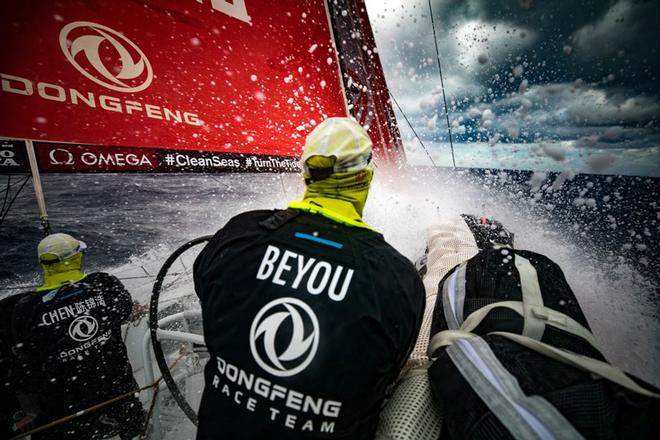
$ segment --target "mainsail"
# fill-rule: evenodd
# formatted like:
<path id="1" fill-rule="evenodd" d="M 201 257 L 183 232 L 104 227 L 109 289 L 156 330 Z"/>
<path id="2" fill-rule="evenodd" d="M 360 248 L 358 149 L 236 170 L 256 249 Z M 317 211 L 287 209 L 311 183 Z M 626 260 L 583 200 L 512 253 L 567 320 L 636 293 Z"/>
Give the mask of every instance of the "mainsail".
<path id="1" fill-rule="evenodd" d="M 391 162 L 402 159 L 403 151 L 363 0 L 292 0 L 273 2 L 264 0 L 150 1 L 142 2 L 107 0 L 80 3 L 72 1 L 45 3 L 34 0 L 10 0 L 0 21 L 0 81 L 0 137 L 10 140 L 33 140 L 40 172 L 164 172 L 293 171 L 305 135 L 318 123 L 328 117 L 352 114 L 371 131 L 376 158 Z M 3 163 L 0 172 L 19 167 Z M 10 155 L 9 149 L 4 147 L 2 155 Z"/>

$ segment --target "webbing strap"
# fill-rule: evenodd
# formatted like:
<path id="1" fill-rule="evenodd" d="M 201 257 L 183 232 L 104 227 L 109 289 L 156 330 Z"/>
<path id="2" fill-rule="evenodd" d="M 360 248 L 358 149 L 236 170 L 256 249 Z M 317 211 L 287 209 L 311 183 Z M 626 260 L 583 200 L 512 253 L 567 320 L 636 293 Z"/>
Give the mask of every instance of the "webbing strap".
<path id="1" fill-rule="evenodd" d="M 478 337 L 458 339 L 455 344 L 448 348 L 447 353 L 456 367 L 480 398 L 516 439 L 579 439 L 583 438 L 567 420 L 560 414 L 558 410 L 543 398 L 539 396 L 527 396 L 522 390 L 516 378 L 508 372 L 496 357 L 486 342 Z"/>
<path id="2" fill-rule="evenodd" d="M 539 284 L 536 270 L 527 259 L 516 254 L 514 258 L 514 262 L 519 274 L 523 301 L 523 314 L 524 320 L 523 335 L 530 337 L 537 340 L 541 340 L 545 329 L 545 321 L 536 317 L 533 312 L 533 308 L 542 308 L 544 305 Z"/>
<path id="3" fill-rule="evenodd" d="M 592 333 L 586 328 L 569 316 L 565 314 L 543 306 L 541 307 L 532 307 L 531 310 L 535 318 L 543 321 L 547 324 L 565 331 L 583 339 L 599 351 L 597 343 Z M 517 301 L 503 301 L 501 302 L 493 303 L 476 310 L 467 317 L 460 329 L 467 332 L 471 332 L 481 324 L 481 323 L 494 308 L 502 307 L 510 309 L 524 317 L 524 303 Z"/>
<path id="4" fill-rule="evenodd" d="M 443 303 L 443 310 L 447 324 L 450 329 L 457 329 L 463 324 L 463 315 L 466 285 L 466 267 L 463 263 L 451 274 L 443 285 L 442 297 Z"/>
<path id="5" fill-rule="evenodd" d="M 446 322 L 449 329 L 456 329 L 459 327 L 453 306 L 450 299 L 450 292 L 455 289 L 456 277 L 456 271 L 453 271 L 444 283 L 442 291 L 443 311 Z"/>
<path id="6" fill-rule="evenodd" d="M 299 215 L 300 211 L 295 209 L 287 208 L 289 209 L 275 211 L 272 215 L 261 221 L 258 224 L 265 229 L 273 231 L 278 229 L 286 223 Z"/>
<path id="7" fill-rule="evenodd" d="M 433 361 L 437 358 L 432 355 L 437 349 L 442 347 L 446 347 L 453 344 L 460 339 L 465 338 L 475 338 L 478 336 L 473 333 L 465 332 L 462 330 L 444 330 L 433 335 L 433 336 L 429 342 L 428 354 L 429 358 Z"/>
<path id="8" fill-rule="evenodd" d="M 364 223 L 360 220 L 359 221 L 338 213 L 330 209 L 328 209 L 305 202 L 301 201 L 290 201 L 287 208 L 296 209 L 313 214 L 320 215 L 341 224 L 347 225 L 349 226 L 362 228 L 374 231 L 376 230 L 374 229 Z"/>
<path id="9" fill-rule="evenodd" d="M 603 378 L 623 387 L 631 391 L 644 396 L 654 398 L 660 398 L 660 395 L 647 390 L 639 385 L 631 379 L 621 370 L 605 362 L 565 350 L 554 347 L 550 345 L 527 337 L 512 333 L 504 332 L 492 332 L 491 335 L 497 335 L 505 337 L 517 343 L 548 357 Z"/>
<path id="10" fill-rule="evenodd" d="M 520 278 L 522 297 L 524 325 L 523 330 L 524 335 L 540 340 L 543 335 L 548 316 L 545 311 L 536 270 L 528 260 L 516 254 L 514 259 Z M 461 264 L 448 278 L 443 284 L 442 296 L 445 319 L 450 330 L 462 328 L 466 290 L 466 264 Z"/>
<path id="11" fill-rule="evenodd" d="M 506 332 L 492 332 L 487 335 L 499 335 L 550 358 L 590 373 L 614 383 L 643 396 L 655 398 L 660 398 L 660 394 L 654 393 L 640 386 L 631 379 L 621 370 L 605 362 L 557 348 L 545 343 L 517 334 Z M 437 333 L 431 338 L 428 351 L 430 359 L 435 360 L 432 354 L 439 348 L 452 345 L 462 339 L 470 339 L 480 337 L 472 333 L 460 330 L 446 330 Z"/>
<path id="12" fill-rule="evenodd" d="M 463 263 L 456 271 L 457 275 L 456 286 L 456 302 L 455 300 L 456 308 L 456 316 L 458 324 L 461 325 L 463 324 L 464 309 L 464 305 L 466 293 L 466 271 L 467 265 Z"/>
<path id="13" fill-rule="evenodd" d="M 438 348 L 454 345 L 453 344 L 457 341 L 463 338 L 473 338 L 478 336 L 472 333 L 459 330 L 445 330 L 437 333 L 432 337 L 429 343 L 427 353 L 430 359 L 433 361 L 437 358 L 433 356 L 433 355 Z"/>

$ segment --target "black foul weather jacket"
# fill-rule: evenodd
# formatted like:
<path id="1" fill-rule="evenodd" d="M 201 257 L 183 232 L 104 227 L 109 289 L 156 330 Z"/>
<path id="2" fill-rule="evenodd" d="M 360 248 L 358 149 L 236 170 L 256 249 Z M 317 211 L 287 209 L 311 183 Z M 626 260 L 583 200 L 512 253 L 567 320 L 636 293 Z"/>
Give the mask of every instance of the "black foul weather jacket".
<path id="1" fill-rule="evenodd" d="M 116 277 L 105 273 L 93 273 L 78 282 L 49 291 L 29 294 L 19 301 L 13 312 L 13 331 L 20 360 L 26 364 L 22 387 L 26 391 L 41 396 L 46 421 L 66 416 L 137 388 L 121 333 L 121 324 L 128 320 L 133 305 L 130 294 Z M 142 409 L 137 399 L 133 398 L 94 413 L 90 417 L 84 416 L 45 433 L 44 438 L 67 438 L 66 432 L 71 431 L 72 438 L 93 438 L 87 430 L 94 430 L 92 419 L 96 420 L 103 413 L 112 414 L 128 425 L 132 423 L 142 424 Z M 119 406 L 126 407 L 123 411 Z"/>
<path id="2" fill-rule="evenodd" d="M 343 225 L 321 216 L 289 209 L 284 211 L 252 211 L 234 217 L 212 239 L 196 260 L 194 270 L 196 290 L 202 304 L 205 338 L 211 357 L 205 371 L 205 387 L 199 412 L 198 439 L 372 439 L 387 386 L 394 382 L 414 345 L 422 319 L 425 300 L 423 285 L 412 264 L 384 241 L 381 235 L 368 229 Z"/>

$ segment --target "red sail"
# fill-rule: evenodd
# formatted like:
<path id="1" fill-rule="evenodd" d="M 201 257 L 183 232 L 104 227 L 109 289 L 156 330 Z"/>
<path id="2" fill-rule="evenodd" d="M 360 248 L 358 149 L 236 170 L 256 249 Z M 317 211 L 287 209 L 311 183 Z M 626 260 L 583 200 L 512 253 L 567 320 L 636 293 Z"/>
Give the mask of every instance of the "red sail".
<path id="1" fill-rule="evenodd" d="M 6 0 L 0 20 L 0 137 L 35 140 L 40 170 L 53 172 L 106 171 L 251 171 L 294 170 L 307 132 L 327 117 L 348 115 L 349 109 L 344 85 L 349 77 L 362 84 L 362 97 L 355 98 L 349 89 L 350 110 L 369 127 L 378 157 L 390 160 L 392 151 L 402 151 L 392 131 L 391 109 L 387 101 L 387 93 L 362 0 L 344 2 L 353 15 L 332 14 L 323 0 L 233 0 L 150 0 L 142 2 L 114 0 L 44 2 L 37 0 Z M 365 36 L 365 41 L 345 54 L 358 61 L 342 80 L 341 72 L 347 65 L 337 55 L 333 38 L 352 27 Z M 361 52 L 365 43 L 371 55 Z"/>

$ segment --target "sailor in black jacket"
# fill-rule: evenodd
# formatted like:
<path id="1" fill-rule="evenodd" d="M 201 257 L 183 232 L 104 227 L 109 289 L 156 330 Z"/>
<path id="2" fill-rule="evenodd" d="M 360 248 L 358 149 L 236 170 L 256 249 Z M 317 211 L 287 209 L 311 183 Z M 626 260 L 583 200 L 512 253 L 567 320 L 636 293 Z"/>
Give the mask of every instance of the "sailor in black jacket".
<path id="1" fill-rule="evenodd" d="M 25 368 L 16 357 L 13 349 L 15 345 L 11 325 L 11 319 L 15 305 L 26 293 L 3 297 L 0 301 L 0 438 L 10 438 L 16 435 L 17 424 L 21 424 L 20 421 L 28 421 L 18 399 L 18 395 L 21 391 L 19 378 L 25 374 Z"/>
<path id="2" fill-rule="evenodd" d="M 194 263 L 195 287 L 202 305 L 205 338 L 211 357 L 205 371 L 206 384 L 199 411 L 198 439 L 373 439 L 386 390 L 396 379 L 415 343 L 424 310 L 424 287 L 412 264 L 383 240 L 382 236 L 364 223 L 361 218 L 373 172 L 371 165 L 371 141 L 357 122 L 348 118 L 331 118 L 318 126 L 308 137 L 301 162 L 308 187 L 303 201 L 291 202 L 287 210 L 246 212 L 231 219 L 212 239 Z"/>
<path id="3" fill-rule="evenodd" d="M 105 273 L 84 274 L 81 270 L 82 252 L 86 247 L 84 243 L 67 234 L 52 234 L 39 243 L 39 255 L 44 273 L 44 284 L 35 292 L 27 295 L 17 303 L 13 315 L 13 329 L 19 355 L 30 374 L 23 378 L 25 391 L 39 396 L 43 407 L 39 425 L 64 417 L 138 388 L 133 375 L 121 334 L 121 325 L 128 320 L 132 309 L 131 295 L 116 277 Z M 122 439 L 132 438 L 140 433 L 144 420 L 144 413 L 139 400 L 135 396 L 34 435 L 32 439 L 95 439 L 119 433 Z"/>

